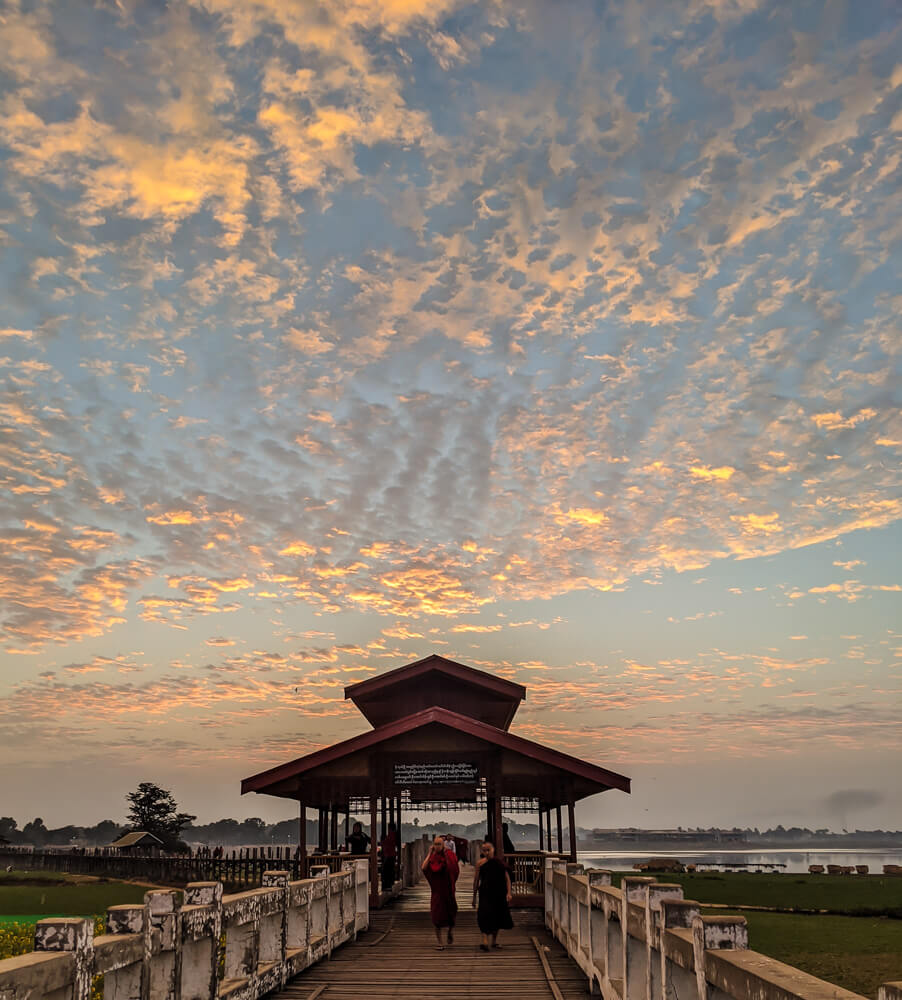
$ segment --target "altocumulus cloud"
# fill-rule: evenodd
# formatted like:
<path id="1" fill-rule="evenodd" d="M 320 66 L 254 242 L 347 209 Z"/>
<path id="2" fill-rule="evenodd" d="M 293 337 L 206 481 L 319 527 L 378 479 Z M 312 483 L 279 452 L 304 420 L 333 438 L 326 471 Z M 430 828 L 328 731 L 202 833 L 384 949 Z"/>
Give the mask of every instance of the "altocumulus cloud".
<path id="1" fill-rule="evenodd" d="M 93 673 L 130 666 L 115 641 L 136 628 L 157 684 L 172 684 L 173 629 L 228 675 L 240 663 L 249 687 L 223 689 L 224 700 L 289 702 L 258 677 L 266 662 L 289 678 L 309 662 L 356 670 L 457 638 L 476 654 L 511 635 L 502 607 L 589 590 L 616 595 L 673 573 L 794 552 L 896 524 L 902 514 L 898 475 L 902 422 L 894 367 L 899 363 L 898 184 L 902 73 L 897 5 L 831 3 L 832 21 L 792 4 L 707 2 L 646 9 L 637 32 L 633 4 L 464 3 L 355 0 L 324 4 L 191 0 L 162 7 L 36 3 L 10 5 L 0 26 L 3 280 L 7 291 L 2 321 L 3 639 L 8 652 L 31 653 L 6 696 L 43 714 L 34 676 L 59 667 L 76 705 L 91 708 L 94 689 L 116 714 L 166 695 L 178 706 L 206 708 L 213 682 L 192 678 L 170 688 L 94 686 Z M 370 624 L 356 647 L 311 647 L 290 638 L 294 613 L 355 614 Z M 712 673 L 703 646 L 681 670 L 689 684 L 782 685 L 783 666 L 743 652 L 745 679 Z M 875 581 L 802 583 L 792 593 L 859 602 L 891 596 L 898 581 Z M 538 688 L 540 704 L 567 706 L 575 695 L 566 684 Z M 638 658 L 628 676 L 637 701 L 650 699 Z M 288 659 L 233 659 L 235 643 Z M 794 672 L 820 670 L 815 650 L 790 662 Z M 692 608 L 669 616 L 682 625 L 721 610 Z M 661 699 L 672 699 L 667 668 L 653 662 Z M 269 649 L 263 630 L 291 648 Z"/>

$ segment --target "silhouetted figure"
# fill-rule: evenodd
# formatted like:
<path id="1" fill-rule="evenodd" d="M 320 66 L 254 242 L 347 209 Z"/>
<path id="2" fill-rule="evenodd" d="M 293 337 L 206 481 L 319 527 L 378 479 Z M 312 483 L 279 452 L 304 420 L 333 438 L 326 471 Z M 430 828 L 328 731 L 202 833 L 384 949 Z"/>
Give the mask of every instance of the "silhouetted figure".
<path id="1" fill-rule="evenodd" d="M 352 831 L 348 837 L 347 846 L 350 853 L 356 855 L 365 854 L 369 851 L 370 837 L 362 831 L 362 823 L 358 821 L 353 824 Z"/>
<path id="2" fill-rule="evenodd" d="M 381 842 L 382 866 L 382 891 L 390 891 L 395 881 L 398 850 L 398 837 L 395 824 L 391 822 L 387 826 L 387 831 Z"/>
<path id="3" fill-rule="evenodd" d="M 474 880 L 473 904 L 476 905 L 478 896 L 477 921 L 483 939 L 480 948 L 484 951 L 501 947 L 497 942 L 497 935 L 501 929 L 511 929 L 513 925 L 509 907 L 512 898 L 511 883 L 508 868 L 495 857 L 494 846 L 491 842 L 487 841 L 481 845 L 481 858 L 477 864 Z"/>

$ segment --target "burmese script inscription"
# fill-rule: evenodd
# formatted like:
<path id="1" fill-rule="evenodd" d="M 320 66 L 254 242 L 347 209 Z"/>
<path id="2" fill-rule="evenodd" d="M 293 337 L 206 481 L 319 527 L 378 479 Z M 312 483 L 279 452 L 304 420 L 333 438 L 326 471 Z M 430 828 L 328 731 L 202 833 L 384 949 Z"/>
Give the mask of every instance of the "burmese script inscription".
<path id="1" fill-rule="evenodd" d="M 477 765 L 469 762 L 427 762 L 401 763 L 395 762 L 394 767 L 394 784 L 402 786 L 475 785 L 478 781 L 479 774 Z"/>

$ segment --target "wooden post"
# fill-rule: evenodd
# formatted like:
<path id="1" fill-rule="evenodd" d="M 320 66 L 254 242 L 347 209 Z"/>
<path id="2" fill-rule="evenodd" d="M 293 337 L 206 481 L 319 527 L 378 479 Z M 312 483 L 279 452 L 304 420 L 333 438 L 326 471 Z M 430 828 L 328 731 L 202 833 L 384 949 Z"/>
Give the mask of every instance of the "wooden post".
<path id="1" fill-rule="evenodd" d="M 495 797 L 492 795 L 487 795 L 486 804 L 487 802 L 487 821 L 485 839 L 495 843 L 495 832 L 494 828 L 495 814 Z"/>
<path id="2" fill-rule="evenodd" d="M 370 795 L 370 881 L 371 909 L 378 908 L 380 897 L 380 889 L 378 867 L 377 846 L 377 797 Z"/>
<path id="3" fill-rule="evenodd" d="M 318 807 L 318 832 L 317 849 L 319 853 L 325 853 L 327 848 L 326 839 L 326 819 L 327 811 L 322 807 Z"/>
<path id="4" fill-rule="evenodd" d="M 572 794 L 568 799 L 568 818 L 569 830 L 570 852 L 570 861 L 575 864 L 577 860 L 577 839 L 575 817 L 575 806 Z"/>
<path id="5" fill-rule="evenodd" d="M 381 799 L 381 837 L 383 840 L 387 832 L 387 814 L 388 806 L 386 798 L 383 796 Z"/>
<path id="6" fill-rule="evenodd" d="M 563 853 L 562 824 L 562 813 L 560 803 L 556 807 L 557 846 L 558 853 Z"/>
<path id="7" fill-rule="evenodd" d="M 338 806 L 334 802 L 330 807 L 331 811 L 330 834 L 330 847 L 333 852 L 338 850 Z"/>
<path id="8" fill-rule="evenodd" d="M 553 850 L 552 843 L 551 811 L 550 804 L 545 811 L 546 849 L 550 854 Z"/>
<path id="9" fill-rule="evenodd" d="M 499 794 L 495 796 L 494 821 L 494 833 L 495 853 L 497 858 L 503 862 L 504 858 L 502 810 L 502 796 Z"/>
<path id="10" fill-rule="evenodd" d="M 543 822 L 544 820 L 542 808 L 540 804 L 538 815 L 538 848 L 541 853 L 544 849 L 544 837 Z"/>
<path id="11" fill-rule="evenodd" d="M 398 850 L 396 864 L 396 880 L 400 880 L 403 887 L 404 881 L 404 876 L 402 868 L 404 853 L 403 849 L 401 795 L 399 794 L 395 796 L 395 817 L 398 846 Z"/>
<path id="12" fill-rule="evenodd" d="M 349 801 L 346 805 L 344 823 L 344 843 L 347 845 L 350 829 L 350 804 Z"/>

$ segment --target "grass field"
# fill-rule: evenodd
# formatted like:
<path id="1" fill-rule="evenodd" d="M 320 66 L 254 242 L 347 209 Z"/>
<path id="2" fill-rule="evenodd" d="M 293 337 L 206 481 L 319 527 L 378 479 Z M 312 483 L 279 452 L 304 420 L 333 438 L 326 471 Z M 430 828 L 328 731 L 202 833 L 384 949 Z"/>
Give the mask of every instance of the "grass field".
<path id="1" fill-rule="evenodd" d="M 880 985 L 886 982 L 902 979 L 902 920 L 884 918 L 786 914 L 743 910 L 749 929 L 750 946 L 755 950 L 843 988 L 874 998 Z"/>
<path id="2" fill-rule="evenodd" d="M 109 905 L 142 902 L 147 889 L 143 886 L 117 882 L 100 882 L 84 884 L 45 884 L 37 885 L 5 884 L 0 879 L 0 915 L 36 915 L 89 916 L 99 913 L 104 913 Z"/>
<path id="3" fill-rule="evenodd" d="M 814 910 L 846 915 L 902 916 L 902 878 L 878 875 L 841 877 L 821 875 L 801 875 L 753 873 L 704 873 L 662 874 L 654 875 L 659 882 L 680 884 L 683 888 L 685 898 L 704 903 L 717 903 L 735 906 L 753 906 L 787 910 Z M 615 874 L 615 884 L 619 885 L 619 879 L 630 872 Z"/>
<path id="4" fill-rule="evenodd" d="M 102 918 L 108 906 L 123 903 L 141 903 L 147 890 L 146 886 L 114 881 L 109 882 L 77 876 L 68 876 L 57 873 L 15 871 L 11 873 L 0 872 L 0 959 L 25 953 L 33 949 L 34 923 L 45 916 L 78 916 L 95 918 L 98 933 L 102 932 Z"/>
<path id="5" fill-rule="evenodd" d="M 756 873 L 703 873 L 667 874 L 656 874 L 657 881 L 682 885 L 685 898 L 704 904 L 724 904 L 729 907 L 761 907 L 781 911 L 796 910 L 829 911 L 825 913 L 766 912 L 754 909 L 723 909 L 724 914 L 734 912 L 747 919 L 751 948 L 833 984 L 875 999 L 878 987 L 885 982 L 902 979 L 902 918 L 902 879 L 878 875 L 859 877 Z M 623 876 L 634 872 L 615 873 L 614 880 L 618 886 Z"/>

